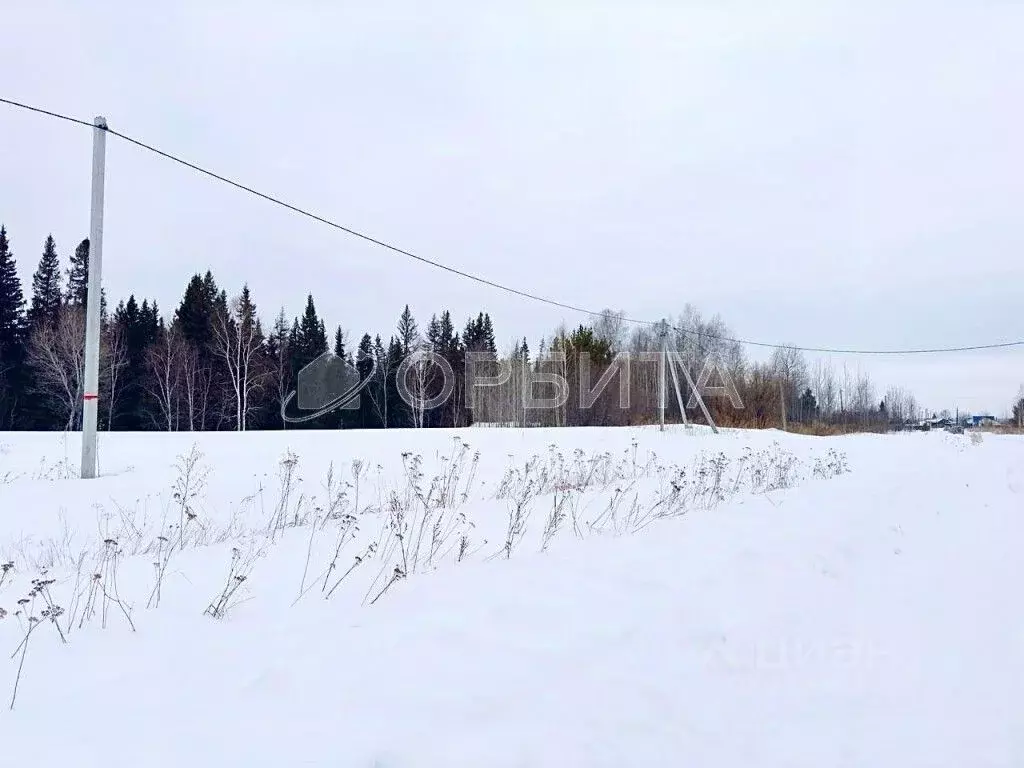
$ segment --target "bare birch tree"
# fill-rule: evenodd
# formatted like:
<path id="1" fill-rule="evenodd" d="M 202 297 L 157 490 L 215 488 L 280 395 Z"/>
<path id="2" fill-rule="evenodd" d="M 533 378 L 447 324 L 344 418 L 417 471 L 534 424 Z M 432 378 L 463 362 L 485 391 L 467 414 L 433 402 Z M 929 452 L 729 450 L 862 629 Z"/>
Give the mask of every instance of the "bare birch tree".
<path id="1" fill-rule="evenodd" d="M 214 335 L 213 350 L 223 360 L 228 376 L 228 382 L 233 398 L 235 430 L 245 432 L 249 416 L 254 409 L 255 400 L 254 395 L 263 385 L 267 373 L 259 363 L 264 340 L 258 317 L 246 286 L 239 297 L 235 298 L 227 310 L 216 314 L 213 324 Z"/>
<path id="2" fill-rule="evenodd" d="M 182 404 L 189 431 L 205 430 L 212 382 L 212 373 L 203 361 L 203 357 L 192 343 L 185 342 L 182 357 L 181 369 L 182 375 Z"/>
<path id="3" fill-rule="evenodd" d="M 105 375 L 107 396 L 105 400 L 107 412 L 107 430 L 110 431 L 117 414 L 121 395 L 120 382 L 120 373 L 127 366 L 128 358 L 127 338 L 124 328 L 119 324 L 115 322 L 108 325 L 103 331 L 101 342 L 101 363 Z"/>
<path id="4" fill-rule="evenodd" d="M 27 361 L 34 374 L 34 392 L 45 399 L 60 416 L 69 431 L 80 422 L 84 378 L 85 328 L 84 314 L 79 308 L 61 307 L 53 323 L 47 323 L 36 329 L 28 342 Z"/>
<path id="5" fill-rule="evenodd" d="M 272 331 L 268 341 L 268 357 L 270 369 L 267 374 L 270 387 L 273 393 L 278 415 L 280 413 L 293 389 L 293 374 L 291 366 L 291 349 L 290 328 L 283 307 L 274 322 Z M 287 429 L 287 422 L 282 419 L 282 427 Z"/>
<path id="6" fill-rule="evenodd" d="M 146 389 L 157 403 L 159 410 L 159 422 L 151 412 L 157 426 L 172 432 L 177 428 L 182 375 L 186 353 L 186 345 L 176 324 L 172 324 L 161 335 L 157 342 L 146 351 L 146 367 L 149 374 Z"/>

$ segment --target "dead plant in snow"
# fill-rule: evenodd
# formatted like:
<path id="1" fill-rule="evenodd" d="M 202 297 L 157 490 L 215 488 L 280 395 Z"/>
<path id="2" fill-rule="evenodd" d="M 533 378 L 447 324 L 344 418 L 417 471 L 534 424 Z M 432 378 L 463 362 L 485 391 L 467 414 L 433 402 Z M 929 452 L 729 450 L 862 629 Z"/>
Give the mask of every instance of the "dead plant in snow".
<path id="1" fill-rule="evenodd" d="M 284 530 L 288 526 L 290 518 L 293 525 L 299 525 L 299 516 L 303 500 L 301 496 L 293 507 L 292 500 L 296 490 L 302 479 L 298 475 L 299 458 L 289 449 L 279 462 L 278 475 L 280 483 L 278 499 L 267 526 L 268 539 L 273 543 L 278 533 Z"/>
<path id="2" fill-rule="evenodd" d="M 223 589 L 210 603 L 205 610 L 204 614 L 216 619 L 223 619 L 229 611 L 239 603 L 239 594 L 248 580 L 258 560 L 267 553 L 264 549 L 255 545 L 255 541 L 249 541 L 244 553 L 240 547 L 233 548 L 228 572 Z"/>
<path id="3" fill-rule="evenodd" d="M 422 455 L 406 452 L 402 454 L 404 485 L 399 489 L 392 489 L 383 510 L 386 520 L 373 552 L 379 553 L 381 565 L 364 598 L 364 602 L 374 603 L 398 581 L 414 573 L 434 568 L 443 560 L 454 555 L 455 563 L 462 562 L 472 551 L 471 535 L 475 526 L 461 507 L 471 494 L 479 461 L 479 452 L 470 454 L 470 446 L 459 438 L 454 438 L 451 454 L 440 457 L 441 469 L 427 481 Z"/>
<path id="4" fill-rule="evenodd" d="M 121 612 L 131 629 L 135 631 L 130 609 L 120 596 L 117 579 L 121 554 L 116 539 L 109 538 L 104 540 L 97 564 L 92 573 L 86 595 L 86 600 L 78 626 L 80 630 L 87 621 L 91 621 L 99 611 L 101 619 L 101 628 L 106 629 L 110 613 L 116 608 Z"/>
<path id="5" fill-rule="evenodd" d="M 511 485 L 511 490 L 507 498 L 509 512 L 504 544 L 502 550 L 506 559 L 510 558 L 513 551 L 522 540 L 525 534 L 532 507 L 531 502 L 536 496 L 535 490 L 537 481 L 532 474 L 533 462 L 528 462 L 522 473 Z"/>
<path id="6" fill-rule="evenodd" d="M 826 453 L 824 457 L 816 457 L 814 463 L 813 472 L 814 476 L 826 479 L 831 478 L 850 471 L 848 467 L 845 454 L 837 452 L 835 449 L 830 448 Z"/>
<path id="7" fill-rule="evenodd" d="M 156 537 L 156 558 L 154 562 L 154 582 L 146 608 L 159 608 L 164 579 L 173 554 L 185 548 L 186 534 L 190 528 L 196 527 L 197 514 L 194 505 L 205 488 L 209 469 L 201 463 L 203 455 L 195 443 L 188 454 L 179 456 L 175 466 L 177 471 L 176 478 L 172 487 L 172 497 L 178 521 L 176 534 L 173 525 L 168 528 L 166 534 L 161 534 Z"/>
<path id="8" fill-rule="evenodd" d="M 7 579 L 9 574 L 14 571 L 14 564 L 11 560 L 0 565 L 0 586 L 1 588 Z"/>
<path id="9" fill-rule="evenodd" d="M 21 624 L 23 635 L 21 641 L 10 656 L 12 660 L 17 659 L 18 664 L 9 709 L 14 710 L 19 685 L 31 639 L 42 627 L 48 625 L 53 626 L 58 633 L 63 643 L 68 642 L 59 622 L 60 618 L 64 613 L 64 609 L 55 603 L 48 588 L 55 582 L 53 579 L 32 579 L 32 587 L 27 596 L 17 601 L 18 607 L 14 613 Z M 6 618 L 7 611 L 0 607 L 0 620 Z M 36 616 L 36 610 L 40 602 L 42 609 Z"/>

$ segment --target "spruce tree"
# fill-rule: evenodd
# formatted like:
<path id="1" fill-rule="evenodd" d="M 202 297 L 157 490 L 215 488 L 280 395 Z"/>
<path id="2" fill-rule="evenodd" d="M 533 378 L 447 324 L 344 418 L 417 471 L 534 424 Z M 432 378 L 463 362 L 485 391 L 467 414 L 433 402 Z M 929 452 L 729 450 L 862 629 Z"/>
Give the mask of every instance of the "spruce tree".
<path id="1" fill-rule="evenodd" d="M 428 346 L 431 351 L 439 351 L 441 331 L 440 323 L 436 315 L 432 315 L 427 327 L 426 336 L 426 341 Z"/>
<path id="2" fill-rule="evenodd" d="M 497 353 L 495 335 L 491 319 L 487 313 L 484 313 L 483 316 L 481 329 L 486 351 L 488 351 L 492 357 L 496 359 Z"/>
<path id="3" fill-rule="evenodd" d="M 346 359 L 346 355 L 344 345 L 344 333 L 340 324 L 336 329 L 334 337 L 334 341 L 333 354 L 342 360 Z"/>
<path id="4" fill-rule="evenodd" d="M 375 362 L 375 380 L 371 387 L 371 396 L 374 403 L 374 409 L 381 427 L 387 428 L 390 423 L 388 408 L 387 392 L 388 380 L 392 375 L 390 362 L 388 356 L 388 350 L 384 347 L 380 334 L 374 338 L 373 349 L 373 354 Z"/>
<path id="5" fill-rule="evenodd" d="M 270 383 L 269 388 L 273 402 L 272 415 L 268 422 L 270 425 L 284 427 L 285 423 L 279 416 L 281 404 L 292 390 L 291 352 L 290 354 L 291 334 L 283 306 L 275 319 L 272 330 L 268 338 L 266 348 L 267 369 L 270 373 Z"/>
<path id="6" fill-rule="evenodd" d="M 69 305 L 85 307 L 87 303 L 88 283 L 89 241 L 87 237 L 78 245 L 70 259 L 70 267 L 67 271 L 67 283 L 65 295 L 66 301 Z"/>
<path id="7" fill-rule="evenodd" d="M 356 352 L 356 367 L 359 373 L 360 381 L 364 381 L 374 374 L 374 351 L 372 339 L 367 332 L 361 339 Z M 371 428 L 381 426 L 376 414 L 371 393 L 367 391 L 373 384 L 369 384 L 361 393 L 358 406 L 358 426 L 362 428 Z"/>
<path id="8" fill-rule="evenodd" d="M 184 338 L 191 342 L 201 354 L 209 354 L 208 348 L 214 337 L 214 320 L 218 312 L 226 312 L 227 308 L 226 292 L 219 290 L 211 272 L 207 271 L 205 276 L 193 275 L 187 286 L 182 300 L 175 314 L 174 321 L 180 329 Z"/>
<path id="9" fill-rule="evenodd" d="M 238 321 L 241 325 L 244 337 L 248 338 L 251 332 L 254 336 L 258 345 L 263 343 L 263 333 L 256 306 L 252 299 L 249 287 L 245 283 L 239 297 L 237 313 Z M 218 299 L 218 307 L 223 306 L 226 313 L 227 305 L 226 295 L 223 291 Z"/>
<path id="10" fill-rule="evenodd" d="M 801 418 L 813 420 L 817 414 L 817 402 L 811 388 L 807 387 L 801 396 L 799 401 Z"/>
<path id="11" fill-rule="evenodd" d="M 0 225 L 0 429 L 9 429 L 14 426 L 17 406 L 25 384 L 23 373 L 25 322 L 24 306 L 25 302 L 14 256 L 9 247 L 6 229 Z"/>
<path id="12" fill-rule="evenodd" d="M 401 397 L 398 387 L 398 369 L 404 358 L 403 353 L 403 343 L 398 337 L 393 335 L 390 340 L 387 353 L 387 375 L 385 379 L 385 396 L 387 400 L 387 426 L 396 427 L 405 427 L 411 425 L 411 413 L 407 403 Z"/>
<path id="13" fill-rule="evenodd" d="M 56 324 L 62 305 L 61 280 L 59 260 L 54 239 L 51 234 L 45 241 L 43 254 L 33 278 L 32 288 L 33 293 L 28 313 L 28 322 L 31 330 Z"/>
<path id="14" fill-rule="evenodd" d="M 288 350 L 290 361 L 289 369 L 293 380 L 297 381 L 299 373 L 308 365 L 330 349 L 325 324 L 318 316 L 312 295 L 308 295 L 305 310 L 301 318 L 296 319 L 289 336 Z M 320 428 L 333 428 L 339 426 L 345 414 L 329 413 L 322 417 L 309 422 L 294 425 L 295 428 L 315 429 Z"/>
<path id="15" fill-rule="evenodd" d="M 299 353 L 301 341 L 300 336 L 300 328 L 298 319 L 294 319 L 288 335 L 288 349 L 291 355 L 290 359 L 294 361 Z"/>
<path id="16" fill-rule="evenodd" d="M 408 305 L 406 305 L 400 317 L 397 328 L 398 332 L 398 338 L 402 346 L 402 354 L 403 358 L 411 352 L 417 343 L 419 336 L 419 331 L 418 326 L 412 314 Z"/>
<path id="17" fill-rule="evenodd" d="M 462 334 L 462 342 L 464 347 L 468 350 L 475 351 L 476 347 L 475 343 L 476 339 L 476 328 L 472 319 L 468 319 L 465 325 Z"/>
<path id="18" fill-rule="evenodd" d="M 209 393 L 202 404 L 200 429 L 233 426 L 233 413 L 226 397 L 229 388 L 226 368 L 214 351 L 214 322 L 219 313 L 227 313 L 227 293 L 219 289 L 211 272 L 207 271 L 203 276 L 196 274 L 189 281 L 183 299 L 175 313 L 173 324 L 179 328 L 185 341 L 189 342 L 197 358 L 197 364 L 203 380 L 202 386 L 205 393 Z"/>
<path id="19" fill-rule="evenodd" d="M 481 311 L 475 319 L 468 320 L 462 333 L 462 344 L 466 350 L 478 353 L 486 353 L 489 359 L 497 360 L 497 353 L 493 329 L 489 316 Z"/>
<path id="20" fill-rule="evenodd" d="M 324 323 L 318 316 L 312 294 L 307 296 L 307 303 L 304 313 L 297 326 L 297 342 L 293 350 L 293 369 L 296 374 L 307 365 L 328 350 L 328 342 Z"/>
<path id="21" fill-rule="evenodd" d="M 449 310 L 444 310 L 438 322 L 438 347 L 434 350 L 447 357 L 457 350 L 458 346 L 458 338 L 455 333 Z"/>
<path id="22" fill-rule="evenodd" d="M 213 316 L 215 295 L 211 295 L 210 288 L 199 274 L 195 274 L 187 285 L 182 301 L 175 312 L 174 321 L 180 329 L 184 338 L 196 346 L 197 350 L 204 350 L 213 339 Z"/>
<path id="23" fill-rule="evenodd" d="M 20 350 L 24 339 L 25 323 L 25 302 L 14 256 L 10 249 L 6 229 L 0 225 L 0 371 L 20 362 Z"/>
<path id="24" fill-rule="evenodd" d="M 119 401 L 117 410 L 112 416 L 112 427 L 116 429 L 140 430 L 153 428 L 155 421 L 149 415 L 149 409 L 156 407 L 147 389 L 149 373 L 146 364 L 146 357 L 150 348 L 160 337 L 161 321 L 156 303 L 145 299 L 140 306 L 133 294 L 125 301 L 121 301 L 115 309 L 110 321 L 112 330 L 122 333 L 125 347 L 125 365 L 119 376 Z"/>

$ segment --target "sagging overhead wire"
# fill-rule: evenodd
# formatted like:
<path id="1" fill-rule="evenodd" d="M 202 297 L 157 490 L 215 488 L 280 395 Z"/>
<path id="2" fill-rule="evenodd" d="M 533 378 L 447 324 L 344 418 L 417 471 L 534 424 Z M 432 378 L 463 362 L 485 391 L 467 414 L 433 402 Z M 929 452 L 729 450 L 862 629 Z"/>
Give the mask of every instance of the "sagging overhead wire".
<path id="1" fill-rule="evenodd" d="M 605 316 L 606 312 L 585 308 L 512 287 L 431 259 L 341 224 L 270 194 L 261 191 L 168 152 L 125 133 L 106 126 L 107 133 L 146 151 L 153 153 L 202 175 L 228 185 L 263 200 L 377 246 L 435 268 L 516 296 L 548 305 L 595 317 Z M 963 346 L 882 350 L 876 349 L 849 349 L 773 343 L 697 332 L 669 324 L 668 327 L 680 333 L 699 336 L 705 339 L 770 349 L 784 348 L 816 353 L 858 355 L 912 355 L 963 352 L 1024 346 L 1024 340 L 1020 340 Z M 66 121 L 90 128 L 96 128 L 92 122 L 32 105 L 1 97 L 0 103 L 49 117 Z M 623 322 L 656 328 L 664 322 L 616 315 Z"/>

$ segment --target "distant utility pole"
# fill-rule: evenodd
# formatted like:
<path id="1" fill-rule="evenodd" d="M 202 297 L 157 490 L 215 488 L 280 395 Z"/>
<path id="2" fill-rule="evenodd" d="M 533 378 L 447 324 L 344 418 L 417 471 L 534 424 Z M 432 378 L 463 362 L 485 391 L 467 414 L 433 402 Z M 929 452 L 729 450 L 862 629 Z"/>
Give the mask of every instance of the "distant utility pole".
<path id="1" fill-rule="evenodd" d="M 788 431 L 786 410 L 784 390 L 783 379 L 781 376 L 779 380 L 780 408 L 781 409 L 782 427 L 784 431 Z"/>
<path id="2" fill-rule="evenodd" d="M 99 358 L 102 290 L 101 285 L 105 156 L 107 122 L 101 116 L 94 119 L 90 228 L 86 320 L 81 475 L 82 479 L 95 478 L 98 470 L 97 444 Z"/>
<path id="3" fill-rule="evenodd" d="M 665 426 L 666 392 L 667 338 L 667 330 L 662 323 L 659 327 L 660 347 L 661 345 L 659 360 L 659 417 L 660 431 L 664 432 Z"/>

